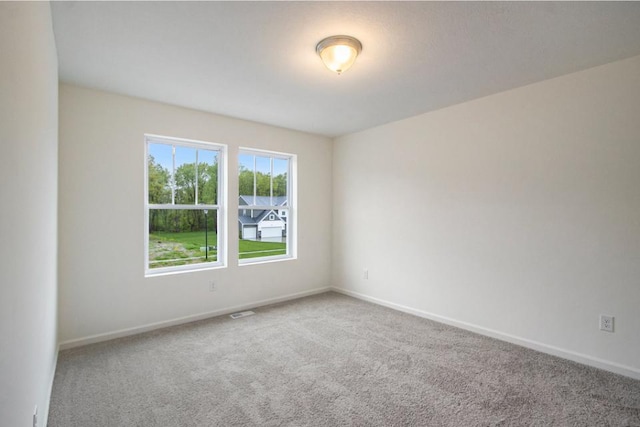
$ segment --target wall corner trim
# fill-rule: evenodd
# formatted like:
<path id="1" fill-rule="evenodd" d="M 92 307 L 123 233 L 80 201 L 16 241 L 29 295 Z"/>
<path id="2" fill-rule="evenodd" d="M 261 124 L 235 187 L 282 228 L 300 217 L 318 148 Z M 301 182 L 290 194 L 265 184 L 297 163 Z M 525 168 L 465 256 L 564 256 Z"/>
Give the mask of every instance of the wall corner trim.
<path id="1" fill-rule="evenodd" d="M 531 349 L 554 356 L 569 360 L 585 365 L 593 367 L 635 379 L 640 380 L 640 369 L 597 358 L 535 341 L 508 334 L 469 323 L 460 321 L 421 310 L 373 297 L 357 292 L 334 286 L 330 290 L 365 301 L 434 321 L 452 326 Z"/>
<path id="2" fill-rule="evenodd" d="M 60 346 L 58 343 L 55 353 L 53 363 L 53 368 L 50 377 L 47 399 L 46 400 L 46 406 L 39 417 L 41 417 L 42 421 L 41 425 L 46 427 L 48 424 L 48 418 L 50 407 L 51 397 L 52 399 L 53 386 L 57 369 L 58 356 L 60 351 Z"/>

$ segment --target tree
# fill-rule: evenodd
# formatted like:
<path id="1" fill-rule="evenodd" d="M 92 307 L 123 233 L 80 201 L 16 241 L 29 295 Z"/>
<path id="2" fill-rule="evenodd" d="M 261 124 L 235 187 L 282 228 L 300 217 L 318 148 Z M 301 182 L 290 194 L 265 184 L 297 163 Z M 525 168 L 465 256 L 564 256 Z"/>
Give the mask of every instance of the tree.
<path id="1" fill-rule="evenodd" d="M 170 175 L 169 171 L 155 161 L 154 157 L 150 155 L 148 159 L 148 195 L 150 204 L 164 204 L 171 203 L 171 196 Z M 166 211 L 154 209 L 150 211 L 149 226 L 150 231 L 163 229 L 167 219 Z"/>
<path id="2" fill-rule="evenodd" d="M 186 163 L 179 166 L 176 170 L 174 179 L 175 185 L 175 200 L 176 204 L 196 205 L 196 203 L 201 204 L 217 204 L 218 168 L 218 164 L 198 163 L 196 172 L 196 163 Z M 176 215 L 178 219 L 175 222 L 176 231 L 189 231 L 202 230 L 205 225 L 202 211 L 196 210 L 181 210 Z M 214 227 L 216 226 L 215 215 L 212 220 Z M 196 179 L 198 196 L 196 201 Z"/>
<path id="3" fill-rule="evenodd" d="M 256 196 L 271 196 L 271 184 L 270 175 L 260 172 L 256 172 Z"/>
<path id="4" fill-rule="evenodd" d="M 287 190 L 287 172 L 282 174 L 278 175 L 273 178 L 273 196 L 286 196 Z"/>
<path id="5" fill-rule="evenodd" d="M 199 202 L 207 204 L 217 204 L 218 179 L 218 166 L 217 162 L 212 165 L 200 163 L 198 167 L 198 176 Z"/>
<path id="6" fill-rule="evenodd" d="M 158 204 L 171 203 L 171 199 L 170 172 L 161 165 L 156 163 L 154 157 L 150 155 L 148 161 L 148 185 L 149 203 Z"/>
<path id="7" fill-rule="evenodd" d="M 286 196 L 287 180 L 287 173 L 285 173 L 278 175 L 273 178 L 273 184 L 272 186 L 270 174 L 259 171 L 255 172 L 256 190 L 256 196 L 270 196 L 273 188 L 273 196 Z M 254 195 L 254 172 L 241 165 L 239 169 L 239 195 Z"/>
<path id="8" fill-rule="evenodd" d="M 240 195 L 253 195 L 253 171 L 252 171 L 241 165 L 239 171 L 239 191 Z"/>

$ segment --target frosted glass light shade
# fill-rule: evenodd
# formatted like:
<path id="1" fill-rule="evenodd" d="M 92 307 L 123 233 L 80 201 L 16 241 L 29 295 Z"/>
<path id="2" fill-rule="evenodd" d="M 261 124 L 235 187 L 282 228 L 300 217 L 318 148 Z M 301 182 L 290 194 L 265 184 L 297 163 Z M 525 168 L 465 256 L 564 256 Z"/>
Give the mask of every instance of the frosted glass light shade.
<path id="1" fill-rule="evenodd" d="M 316 47 L 316 51 L 321 58 L 326 67 L 330 70 L 340 74 L 350 68 L 355 61 L 357 56 L 362 51 L 362 44 L 356 39 L 349 36 L 331 36 L 320 41 Z"/>

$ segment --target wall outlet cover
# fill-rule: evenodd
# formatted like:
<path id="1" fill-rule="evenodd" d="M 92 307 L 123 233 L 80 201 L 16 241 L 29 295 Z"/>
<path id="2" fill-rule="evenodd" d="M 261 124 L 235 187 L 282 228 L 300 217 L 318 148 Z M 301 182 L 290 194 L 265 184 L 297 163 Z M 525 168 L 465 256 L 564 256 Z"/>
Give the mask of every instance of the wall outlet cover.
<path id="1" fill-rule="evenodd" d="M 608 332 L 614 332 L 614 316 L 604 315 L 600 315 L 600 330 Z"/>

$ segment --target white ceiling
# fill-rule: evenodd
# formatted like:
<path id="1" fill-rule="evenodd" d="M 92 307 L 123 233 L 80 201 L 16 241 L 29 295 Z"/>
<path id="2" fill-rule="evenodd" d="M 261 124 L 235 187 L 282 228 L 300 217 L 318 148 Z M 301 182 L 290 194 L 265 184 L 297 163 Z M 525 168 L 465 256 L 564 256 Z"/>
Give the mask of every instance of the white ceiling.
<path id="1" fill-rule="evenodd" d="M 446 2 L 52 2 L 53 22 L 59 57 L 60 79 L 66 82 L 298 130 L 331 136 L 357 131 L 523 85 L 640 54 L 640 3 L 588 2 L 488 2 L 468 3 Z M 339 76 L 326 69 L 315 52 L 315 44 L 326 36 L 337 34 L 352 35 L 361 41 L 364 49 L 352 69 Z"/>

